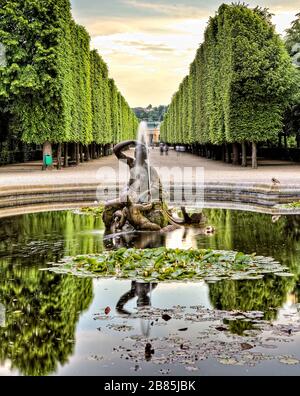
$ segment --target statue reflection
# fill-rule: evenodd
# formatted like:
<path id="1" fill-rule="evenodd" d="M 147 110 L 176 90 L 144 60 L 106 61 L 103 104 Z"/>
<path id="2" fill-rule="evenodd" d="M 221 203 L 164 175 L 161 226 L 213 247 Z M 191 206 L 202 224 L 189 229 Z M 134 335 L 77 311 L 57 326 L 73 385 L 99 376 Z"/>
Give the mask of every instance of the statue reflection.
<path id="1" fill-rule="evenodd" d="M 165 236 L 161 234 L 157 233 L 149 232 L 137 232 L 133 231 L 131 232 L 127 232 L 111 235 L 104 235 L 104 244 L 106 249 L 117 249 L 126 247 L 127 248 L 145 249 L 150 248 L 155 248 L 163 246 L 165 242 Z"/>
<path id="2" fill-rule="evenodd" d="M 131 285 L 131 289 L 122 296 L 119 300 L 116 306 L 116 310 L 119 314 L 124 315 L 131 315 L 132 313 L 125 309 L 125 305 L 131 300 L 137 297 L 137 308 L 146 307 L 150 307 L 151 303 L 152 291 L 157 288 L 157 283 L 145 283 L 134 281 L 132 281 Z M 142 334 L 147 338 L 150 334 L 150 328 L 151 330 L 150 320 L 141 319 L 141 328 Z"/>
<path id="3" fill-rule="evenodd" d="M 132 281 L 131 285 L 131 289 L 120 298 L 117 304 L 116 309 L 119 314 L 131 315 L 132 314 L 123 307 L 131 300 L 137 297 L 137 308 L 151 306 L 151 294 L 153 290 L 157 287 L 157 283 L 141 283 L 136 281 Z"/>

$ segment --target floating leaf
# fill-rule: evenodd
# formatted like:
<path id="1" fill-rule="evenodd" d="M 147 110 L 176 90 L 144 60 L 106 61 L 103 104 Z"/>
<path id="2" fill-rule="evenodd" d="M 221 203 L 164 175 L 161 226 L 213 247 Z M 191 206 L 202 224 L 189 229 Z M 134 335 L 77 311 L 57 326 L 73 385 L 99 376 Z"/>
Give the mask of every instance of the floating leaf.
<path id="1" fill-rule="evenodd" d="M 113 277 L 138 280 L 136 279 L 142 279 L 148 282 L 158 282 L 179 280 L 181 281 L 193 279 L 204 279 L 208 282 L 216 282 L 224 279 L 243 280 L 247 279 L 249 280 L 262 279 L 265 273 L 275 273 L 279 276 L 294 276 L 288 273 L 288 268 L 282 266 L 273 259 L 269 257 L 264 257 L 252 255 L 248 255 L 231 251 L 221 251 L 206 249 L 194 249 L 186 250 L 161 248 L 155 249 L 127 249 L 123 248 L 115 251 L 106 251 L 100 254 L 72 257 L 68 257 L 51 269 L 53 272 L 62 273 L 70 273 L 73 275 L 83 276 L 94 275 L 98 277 Z"/>
<path id="2" fill-rule="evenodd" d="M 242 350 L 249 350 L 254 348 L 254 346 L 250 344 L 246 343 L 242 343 L 241 346 Z"/>
<path id="3" fill-rule="evenodd" d="M 285 277 L 294 277 L 294 275 L 290 273 L 278 272 L 275 273 L 276 276 Z"/>
<path id="4" fill-rule="evenodd" d="M 218 326 L 220 327 L 216 327 L 216 330 L 222 332 L 229 330 L 227 329 L 229 328 L 222 326 Z"/>
<path id="5" fill-rule="evenodd" d="M 190 372 L 194 372 L 200 370 L 196 367 L 192 366 L 189 366 L 185 367 L 186 370 Z"/>
<path id="6" fill-rule="evenodd" d="M 300 361 L 297 359 L 289 357 L 283 357 L 285 358 L 281 358 L 279 361 L 284 364 L 291 365 L 295 365 L 300 363 Z"/>
<path id="7" fill-rule="evenodd" d="M 224 359 L 220 359 L 218 360 L 220 364 L 227 365 L 238 365 L 239 363 L 236 359 L 230 358 L 222 358 Z"/>
<path id="8" fill-rule="evenodd" d="M 23 314 L 23 312 L 19 310 L 17 310 L 13 312 L 13 314 L 18 315 L 19 315 Z"/>

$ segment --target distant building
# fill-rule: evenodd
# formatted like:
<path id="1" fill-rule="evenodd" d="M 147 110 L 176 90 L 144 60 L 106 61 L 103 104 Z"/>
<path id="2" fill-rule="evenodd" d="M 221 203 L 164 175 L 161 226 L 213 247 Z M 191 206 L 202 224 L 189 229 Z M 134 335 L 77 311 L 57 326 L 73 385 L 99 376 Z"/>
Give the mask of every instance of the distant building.
<path id="1" fill-rule="evenodd" d="M 160 127 L 161 123 L 159 122 L 149 122 L 147 123 L 148 127 L 148 144 L 150 145 L 159 143 L 160 139 Z"/>

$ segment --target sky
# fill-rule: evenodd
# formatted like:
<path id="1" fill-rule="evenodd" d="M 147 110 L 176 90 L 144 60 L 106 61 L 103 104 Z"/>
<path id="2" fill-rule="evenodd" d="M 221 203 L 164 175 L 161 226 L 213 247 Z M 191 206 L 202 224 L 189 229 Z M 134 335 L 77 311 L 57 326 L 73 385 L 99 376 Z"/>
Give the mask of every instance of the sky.
<path id="1" fill-rule="evenodd" d="M 209 17 L 214 15 L 221 3 L 229 3 L 233 1 L 203 0 L 71 0 L 74 19 L 86 27 L 92 38 L 92 48 L 96 48 L 109 66 L 110 77 L 114 78 L 119 89 L 125 97 L 131 107 L 165 104 L 169 104 L 182 79 L 189 73 L 189 66 L 195 56 L 197 48 L 203 40 L 203 36 Z M 273 20 L 279 34 L 283 34 L 300 10 L 299 0 L 249 0 L 245 2 L 254 7 L 258 5 L 269 8 L 274 15 Z"/>

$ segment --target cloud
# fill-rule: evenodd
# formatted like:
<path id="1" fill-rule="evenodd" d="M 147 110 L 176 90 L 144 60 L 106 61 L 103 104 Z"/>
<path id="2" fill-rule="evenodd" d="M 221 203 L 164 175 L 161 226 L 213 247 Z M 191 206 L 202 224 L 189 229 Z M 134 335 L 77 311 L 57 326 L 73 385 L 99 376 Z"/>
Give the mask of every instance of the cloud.
<path id="1" fill-rule="evenodd" d="M 103 35 L 103 36 L 121 33 L 136 32 L 148 32 L 152 34 L 167 34 L 178 31 L 179 27 L 175 23 L 172 27 L 173 18 L 156 18 L 150 17 L 138 18 L 132 17 L 128 18 L 112 17 L 104 17 L 100 18 L 92 16 L 82 16 L 75 18 L 79 23 L 86 26 L 91 36 L 96 36 Z"/>
<path id="2" fill-rule="evenodd" d="M 283 0 L 285 1 L 279 0 L 265 0 L 267 1 L 260 0 L 259 2 L 261 6 L 267 7 L 271 9 L 271 11 L 275 12 L 284 11 L 289 11 L 293 10 L 297 12 L 299 12 L 299 0 Z"/>
<path id="3" fill-rule="evenodd" d="M 85 0 L 72 0 L 74 13 L 76 20 L 87 28 L 92 37 L 92 47 L 97 48 L 109 66 L 111 77 L 115 79 L 118 87 L 132 106 L 148 105 L 151 101 L 153 105 L 168 103 L 184 77 L 188 73 L 190 64 L 194 58 L 199 43 L 203 41 L 203 34 L 209 18 L 223 2 L 231 4 L 232 0 L 219 1 L 195 0 L 113 0 L 107 1 Z M 279 33 L 283 34 L 297 12 L 299 0 L 247 0 L 251 7 L 258 5 L 270 8 L 271 12 L 276 14 L 273 19 Z"/>
<path id="4" fill-rule="evenodd" d="M 292 11 L 289 12 L 287 11 L 279 13 L 273 16 L 273 23 L 275 24 L 277 32 L 282 35 L 284 36 L 285 34 L 286 29 L 290 26 L 291 20 L 292 22 L 295 18 L 295 13 Z"/>
<path id="5" fill-rule="evenodd" d="M 142 41 L 127 41 L 126 44 L 127 45 L 138 49 L 143 51 L 158 52 L 173 52 L 175 48 L 171 48 L 164 44 L 148 44 Z M 119 40 L 120 41 L 116 41 L 116 43 L 124 44 L 124 42 Z"/>
<path id="6" fill-rule="evenodd" d="M 205 5 L 205 3 L 197 6 L 193 6 L 186 4 L 178 4 L 178 2 L 175 4 L 170 4 L 159 2 L 146 2 L 135 0 L 123 0 L 123 3 L 138 9 L 150 10 L 154 12 L 154 13 L 168 15 L 173 18 L 178 17 L 182 18 L 197 17 L 207 17 L 207 13 L 208 9 Z"/>
<path id="7" fill-rule="evenodd" d="M 93 46 L 99 50 L 103 55 L 108 64 L 111 76 L 115 79 L 121 91 L 127 99 L 131 106 L 148 105 L 149 103 L 156 104 L 169 103 L 171 97 L 173 93 L 177 88 L 183 76 L 188 72 L 189 66 L 193 59 L 195 54 L 195 50 L 199 44 L 199 37 L 201 30 L 204 31 L 205 23 L 201 28 L 201 24 L 198 19 L 196 24 L 191 21 L 190 26 L 194 26 L 194 32 L 181 25 L 179 30 L 175 30 L 176 21 L 168 21 L 169 31 L 167 28 L 165 33 L 154 33 L 150 31 L 137 31 L 120 33 L 102 36 L 95 36 L 92 41 Z"/>
<path id="8" fill-rule="evenodd" d="M 154 0 L 150 1 L 130 0 L 121 0 L 122 3 L 131 7 L 136 10 L 145 10 L 158 14 L 167 15 L 173 18 L 201 18 L 208 17 L 216 12 L 221 4 L 224 3 L 231 4 L 233 0 L 222 0 L 224 1 L 216 0 L 209 1 L 203 0 Z M 273 13 L 290 12 L 299 12 L 299 0 L 250 0 L 245 3 L 252 7 L 260 6 L 264 8 L 269 8 Z"/>

